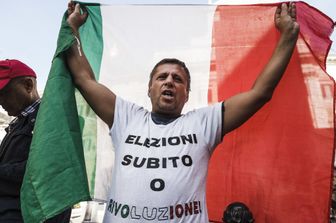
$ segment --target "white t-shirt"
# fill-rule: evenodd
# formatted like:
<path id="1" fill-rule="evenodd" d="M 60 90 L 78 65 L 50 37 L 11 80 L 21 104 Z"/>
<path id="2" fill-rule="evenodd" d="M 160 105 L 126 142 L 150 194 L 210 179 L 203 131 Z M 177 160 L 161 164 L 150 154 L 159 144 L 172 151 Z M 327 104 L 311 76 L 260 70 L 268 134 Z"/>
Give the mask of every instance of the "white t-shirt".
<path id="1" fill-rule="evenodd" d="M 209 158 L 217 144 L 221 142 L 222 114 L 222 107 L 221 103 L 189 112 L 166 125 L 155 124 L 152 120 L 150 112 L 141 107 L 117 97 L 113 125 L 110 132 L 115 150 L 115 163 L 110 194 L 103 222 L 123 223 L 136 222 L 182 222 L 187 223 L 208 222 L 205 193 L 206 179 Z"/>

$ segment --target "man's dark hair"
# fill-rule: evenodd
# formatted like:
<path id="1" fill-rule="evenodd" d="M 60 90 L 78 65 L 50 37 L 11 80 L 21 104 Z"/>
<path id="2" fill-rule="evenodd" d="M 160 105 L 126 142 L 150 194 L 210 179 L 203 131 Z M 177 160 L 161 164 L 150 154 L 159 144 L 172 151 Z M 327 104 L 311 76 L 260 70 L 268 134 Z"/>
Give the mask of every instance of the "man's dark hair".
<path id="1" fill-rule="evenodd" d="M 185 72 L 187 76 L 187 91 L 190 91 L 190 83 L 191 79 L 190 77 L 190 73 L 184 62 L 179 60 L 175 58 L 164 58 L 155 65 L 150 74 L 150 79 L 149 84 L 151 84 L 151 82 L 155 72 L 156 72 L 157 67 L 164 64 L 175 64 L 180 66 Z"/>
<path id="2" fill-rule="evenodd" d="M 223 214 L 223 218 L 222 219 L 224 223 L 254 223 L 255 221 L 252 214 L 249 209 L 244 203 L 240 202 L 234 202 L 230 204 L 229 204 Z"/>

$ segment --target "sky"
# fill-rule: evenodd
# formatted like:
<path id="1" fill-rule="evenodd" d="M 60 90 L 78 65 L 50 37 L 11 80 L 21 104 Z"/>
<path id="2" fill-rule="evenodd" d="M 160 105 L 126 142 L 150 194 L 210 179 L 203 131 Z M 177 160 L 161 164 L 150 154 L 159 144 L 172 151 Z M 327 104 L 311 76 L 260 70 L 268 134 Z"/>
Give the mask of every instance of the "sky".
<path id="1" fill-rule="evenodd" d="M 66 9 L 68 0 L 52 0 L 48 1 L 42 0 L 18 0 L 14 1 L 1 1 L 0 25 L 1 29 L 0 38 L 0 59 L 19 59 L 34 69 L 38 76 L 38 89 L 43 91 L 51 65 L 52 58 L 56 48 L 56 43 L 62 17 Z M 136 0 L 101 0 L 96 2 L 110 4 L 134 4 L 138 3 L 149 4 L 203 4 L 220 2 L 215 0 Z M 310 0 L 306 2 L 323 12 L 336 22 L 336 7 L 335 0 Z M 334 43 L 329 53 L 336 54 L 336 44 Z M 334 32 L 331 38 L 336 43 L 336 33 Z M 239 3 L 247 3 L 247 1 L 240 0 Z M 260 3 L 266 1 L 259 0 Z M 274 2 L 273 0 L 269 0 L 268 2 Z M 222 2 L 227 3 L 228 1 L 219 1 Z M 236 4 L 239 1 L 235 0 Z"/>

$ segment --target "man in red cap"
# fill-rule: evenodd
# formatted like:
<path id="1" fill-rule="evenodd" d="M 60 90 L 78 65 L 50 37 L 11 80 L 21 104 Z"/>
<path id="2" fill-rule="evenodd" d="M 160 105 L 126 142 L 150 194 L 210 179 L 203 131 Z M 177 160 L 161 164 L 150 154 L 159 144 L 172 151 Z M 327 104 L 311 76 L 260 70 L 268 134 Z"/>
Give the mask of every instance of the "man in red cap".
<path id="1" fill-rule="evenodd" d="M 17 60 L 0 60 L 0 104 L 5 111 L 11 116 L 15 117 L 10 123 L 8 127 L 5 129 L 7 133 L 2 140 L 0 147 L 0 223 L 4 222 L 9 223 L 19 223 L 23 222 L 20 206 L 20 190 L 22 183 L 29 152 L 35 120 L 40 102 L 40 98 L 37 90 L 36 81 L 36 74 L 32 69 L 23 63 Z M 49 223 L 65 223 L 70 221 L 71 209 L 70 209 L 47 221 Z"/>

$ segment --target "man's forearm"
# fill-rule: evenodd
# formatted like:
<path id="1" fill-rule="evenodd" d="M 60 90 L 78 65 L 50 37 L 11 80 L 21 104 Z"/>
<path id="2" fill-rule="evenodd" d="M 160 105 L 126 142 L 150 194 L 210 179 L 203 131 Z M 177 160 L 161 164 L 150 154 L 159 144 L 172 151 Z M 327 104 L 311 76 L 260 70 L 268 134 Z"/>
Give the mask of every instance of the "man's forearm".
<path id="1" fill-rule="evenodd" d="M 280 38 L 277 44 L 270 60 L 262 72 L 257 79 L 252 89 L 256 94 L 265 99 L 268 100 L 272 97 L 273 92 L 283 75 L 286 69 L 295 48 L 299 33 L 299 25 L 296 21 L 296 8 L 294 3 L 281 3 L 276 10 L 274 19 L 276 27 L 281 34 Z"/>
<path id="2" fill-rule="evenodd" d="M 252 88 L 255 89 L 267 99 L 271 98 L 274 90 L 277 85 L 281 79 L 288 65 L 296 45 L 297 36 L 289 36 L 285 34 L 282 34 L 278 42 L 270 60 L 262 72 L 256 80 Z"/>
<path id="3" fill-rule="evenodd" d="M 95 79 L 94 74 L 88 61 L 83 51 L 80 43 L 80 39 L 78 34 L 78 32 L 76 36 L 77 40 L 66 52 L 66 59 L 69 67 L 72 74 L 73 80 L 76 86 L 80 88 L 83 86 L 83 82 L 87 81 L 88 80 L 93 80 Z"/>

